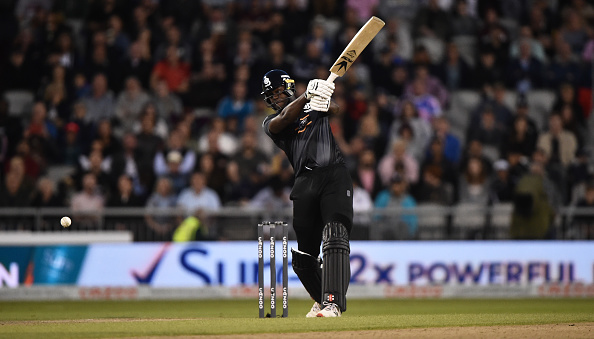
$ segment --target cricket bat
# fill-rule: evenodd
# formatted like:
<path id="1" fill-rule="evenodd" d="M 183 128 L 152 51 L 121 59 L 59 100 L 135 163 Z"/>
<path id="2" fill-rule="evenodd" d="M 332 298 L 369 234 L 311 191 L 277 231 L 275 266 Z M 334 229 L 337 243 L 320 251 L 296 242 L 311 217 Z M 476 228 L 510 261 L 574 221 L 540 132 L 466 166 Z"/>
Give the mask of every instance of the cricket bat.
<path id="1" fill-rule="evenodd" d="M 333 82 L 337 78 L 343 76 L 357 58 L 371 41 L 375 37 L 385 24 L 384 21 L 374 16 L 372 16 L 358 32 L 349 43 L 334 64 L 330 69 L 331 74 L 326 81 Z"/>

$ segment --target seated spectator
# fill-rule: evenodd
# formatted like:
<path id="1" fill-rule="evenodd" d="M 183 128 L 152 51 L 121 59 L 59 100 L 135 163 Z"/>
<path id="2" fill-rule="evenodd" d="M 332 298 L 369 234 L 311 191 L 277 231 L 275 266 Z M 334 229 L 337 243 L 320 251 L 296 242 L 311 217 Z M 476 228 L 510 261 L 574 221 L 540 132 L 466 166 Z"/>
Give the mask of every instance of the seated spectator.
<path id="1" fill-rule="evenodd" d="M 562 40 L 568 43 L 573 55 L 579 55 L 582 51 L 583 47 L 588 40 L 588 36 L 587 31 L 588 28 L 584 20 L 579 13 L 574 10 L 569 10 L 565 16 L 562 24 L 560 28 L 560 36 Z"/>
<path id="2" fill-rule="evenodd" d="M 230 161 L 227 166 L 226 171 L 226 182 L 224 183 L 223 192 L 221 199 L 224 205 L 229 206 L 243 206 L 248 204 L 250 198 L 256 194 L 258 188 L 246 179 L 241 178 L 239 167 L 237 163 L 233 161 Z"/>
<path id="3" fill-rule="evenodd" d="M 430 141 L 433 133 L 432 127 L 429 122 L 423 119 L 419 118 L 417 110 L 413 103 L 410 101 L 405 101 L 402 105 L 401 113 L 397 119 L 395 119 L 390 128 L 388 145 L 393 145 L 396 140 L 403 138 L 402 134 L 406 133 L 407 148 L 407 152 L 413 156 L 420 163 L 424 158 L 426 148 Z M 402 130 L 407 128 L 408 132 Z"/>
<path id="4" fill-rule="evenodd" d="M 183 107 L 182 102 L 178 96 L 170 91 L 165 80 L 159 80 L 157 84 L 152 96 L 151 99 L 155 106 L 159 117 L 160 118 L 167 122 L 178 119 L 183 112 Z"/>
<path id="5" fill-rule="evenodd" d="M 133 186 L 132 178 L 126 174 L 122 174 L 118 177 L 117 184 L 117 190 L 113 191 L 109 196 L 107 200 L 106 206 L 111 207 L 138 207 L 142 206 L 144 202 L 141 196 L 134 193 Z"/>
<path id="6" fill-rule="evenodd" d="M 154 181 L 154 174 L 151 167 L 142 167 L 142 161 L 143 161 L 141 152 L 138 148 L 138 143 L 136 137 L 133 133 L 129 132 L 122 137 L 122 150 L 112 156 L 111 167 L 111 173 L 112 177 L 117 178 L 124 174 L 125 174 L 132 180 L 134 193 L 140 196 L 146 197 L 146 194 L 152 189 Z"/>
<path id="7" fill-rule="evenodd" d="M 508 134 L 502 144 L 502 149 L 500 153 L 503 157 L 507 157 L 508 152 L 513 149 L 519 152 L 524 156 L 529 157 L 535 151 L 536 147 L 537 137 L 536 130 L 529 128 L 528 120 L 523 116 L 519 115 L 514 121 L 513 128 Z"/>
<path id="8" fill-rule="evenodd" d="M 60 154 L 61 163 L 72 166 L 76 166 L 79 158 L 84 150 L 78 140 L 79 132 L 80 129 L 77 123 L 71 122 L 64 125 L 64 134 L 61 140 L 61 144 L 59 148 Z"/>
<path id="9" fill-rule="evenodd" d="M 451 19 L 451 28 L 453 37 L 463 36 L 467 36 L 474 37 L 478 35 L 479 29 L 479 23 L 478 19 L 471 15 L 467 1 L 468 0 L 456 0 L 452 10 L 453 11 Z"/>
<path id="10" fill-rule="evenodd" d="M 77 140 L 80 146 L 83 153 L 88 153 L 91 146 L 92 141 L 94 140 L 96 132 L 96 127 L 89 119 L 87 115 L 86 105 L 81 101 L 77 101 L 73 106 L 73 113 L 72 117 L 71 122 L 76 124 L 79 128 Z"/>
<path id="11" fill-rule="evenodd" d="M 434 138 L 431 142 L 428 148 L 428 153 L 426 158 L 421 166 L 421 174 L 419 183 L 415 192 L 415 196 L 417 201 L 438 203 L 443 204 L 451 204 L 453 201 L 457 178 L 454 164 L 444 156 L 444 144 L 442 140 L 438 138 Z"/>
<path id="12" fill-rule="evenodd" d="M 570 45 L 566 42 L 561 40 L 562 41 L 557 42 L 556 48 L 557 52 L 552 62 L 549 66 L 547 71 L 548 75 L 548 87 L 554 89 L 558 88 L 562 83 L 567 83 L 575 86 L 579 84 L 582 70 L 578 62 L 577 57 L 573 55 Z"/>
<path id="13" fill-rule="evenodd" d="M 555 95 L 555 99 L 552 107 L 552 111 L 557 112 L 561 112 L 565 107 L 569 107 L 572 111 L 572 115 L 576 122 L 580 125 L 585 125 L 585 116 L 587 115 L 582 106 L 579 102 L 576 92 L 575 87 L 568 83 L 562 83 L 559 87 Z"/>
<path id="14" fill-rule="evenodd" d="M 374 204 L 375 208 L 382 210 L 414 209 L 417 205 L 415 200 L 408 192 L 408 184 L 405 178 L 396 171 L 390 179 L 387 189 L 382 190 L 377 196 Z M 418 229 L 418 222 L 416 214 L 398 213 L 400 214 L 392 214 L 382 215 L 379 221 L 382 225 L 382 235 L 381 239 L 412 239 L 416 238 Z"/>
<path id="15" fill-rule="evenodd" d="M 113 186 L 112 179 L 110 174 L 111 168 L 111 160 L 103 157 L 100 147 L 95 149 L 87 156 L 80 156 L 77 170 L 73 175 L 70 181 L 76 190 L 82 189 L 85 174 L 92 173 L 99 190 L 106 195 Z"/>
<path id="16" fill-rule="evenodd" d="M 461 173 L 466 169 L 468 165 L 469 159 L 473 158 L 477 158 L 481 160 L 483 169 L 485 170 L 488 175 L 492 175 L 493 165 L 492 166 L 493 160 L 486 156 L 483 151 L 483 145 L 481 141 L 477 139 L 469 139 L 466 144 L 466 149 L 463 155 L 459 167 Z"/>
<path id="17" fill-rule="evenodd" d="M 41 143 L 39 139 L 21 139 L 16 146 L 14 157 L 19 157 L 23 160 L 25 175 L 32 180 L 36 180 L 45 170 L 47 163 L 47 161 L 39 149 L 41 147 Z M 10 166 L 10 162 L 7 162 L 4 169 L 7 173 Z M 37 149 L 33 149 L 34 145 L 37 145 Z"/>
<path id="18" fill-rule="evenodd" d="M 489 93 L 493 84 L 505 81 L 505 74 L 502 67 L 496 63 L 496 57 L 494 52 L 490 49 L 482 49 L 479 54 L 478 63 L 475 68 L 475 72 L 473 74 L 473 85 L 483 93 Z"/>
<path id="19" fill-rule="evenodd" d="M 573 226 L 578 234 L 579 239 L 585 239 L 590 240 L 594 239 L 594 218 L 590 215 L 579 215 L 574 218 L 573 222 Z M 590 183 L 586 186 L 585 194 L 580 199 L 577 203 L 576 207 L 585 209 L 587 208 L 592 209 L 594 206 L 594 184 Z"/>
<path id="20" fill-rule="evenodd" d="M 202 172 L 195 172 L 191 175 L 190 182 L 190 187 L 183 190 L 180 194 L 177 201 L 177 206 L 184 208 L 187 216 L 193 215 L 198 211 L 216 211 L 220 209 L 221 205 L 220 199 L 216 192 L 210 188 L 206 186 L 206 178 Z"/>
<path id="21" fill-rule="evenodd" d="M 158 62 L 157 63 L 152 70 L 150 83 L 152 89 L 156 89 L 158 81 L 162 79 L 166 81 L 170 91 L 179 94 L 188 93 L 190 76 L 190 65 L 181 59 L 178 53 L 177 47 L 171 45 L 167 48 L 166 57 Z"/>
<path id="22" fill-rule="evenodd" d="M 416 38 L 436 38 L 446 42 L 451 36 L 451 21 L 448 13 L 443 10 L 439 7 L 438 0 L 430 0 L 427 5 L 420 8 L 417 12 L 413 22 L 414 31 L 412 35 Z"/>
<path id="23" fill-rule="evenodd" d="M 237 163 L 241 180 L 249 182 L 251 186 L 258 187 L 263 184 L 269 171 L 268 166 L 268 159 L 264 153 L 258 150 L 256 142 L 255 135 L 249 133 L 245 133 L 242 138 L 241 143 L 241 147 L 231 159 L 233 161 Z"/>
<path id="24" fill-rule="evenodd" d="M 563 129 L 561 117 L 557 114 L 553 114 L 549 119 L 549 130 L 538 137 L 537 148 L 543 150 L 549 159 L 549 163 L 562 165 L 563 167 L 567 167 L 574 159 L 577 149 L 577 140 L 574 134 Z"/>
<path id="25" fill-rule="evenodd" d="M 143 56 L 140 42 L 136 41 L 130 44 L 127 55 L 122 60 L 119 65 L 119 73 L 120 79 L 125 79 L 129 77 L 136 77 L 140 82 L 143 88 L 148 89 L 150 76 L 152 69 L 151 59 Z"/>
<path id="26" fill-rule="evenodd" d="M 532 30 L 529 25 L 524 25 L 520 27 L 519 34 L 519 38 L 513 41 L 510 46 L 510 58 L 517 58 L 520 53 L 519 43 L 523 40 L 529 41 L 530 45 L 531 55 L 543 64 L 547 64 L 547 58 L 546 53 L 541 42 L 534 38 Z"/>
<path id="27" fill-rule="evenodd" d="M 285 185 L 279 176 L 275 174 L 275 176 L 270 177 L 266 186 L 259 190 L 249 202 L 248 206 L 252 208 L 260 209 L 271 212 L 272 211 L 279 211 L 287 208 L 291 208 L 293 204 L 290 198 L 291 188 Z"/>
<path id="28" fill-rule="evenodd" d="M 58 193 L 56 189 L 55 184 L 52 180 L 46 177 L 42 177 L 37 181 L 37 185 L 36 190 L 33 194 L 31 202 L 31 206 L 43 208 L 48 207 L 63 207 L 63 202 Z"/>
<path id="29" fill-rule="evenodd" d="M 432 120 L 434 134 L 433 138 L 440 140 L 443 146 L 443 154 L 446 159 L 452 163 L 456 164 L 460 161 L 461 153 L 461 145 L 459 139 L 454 135 L 450 131 L 450 126 L 449 121 L 443 117 L 439 117 Z M 430 154 L 431 149 L 427 150 Z"/>
<path id="30" fill-rule="evenodd" d="M 152 123 L 146 127 L 150 126 L 151 132 L 153 134 L 164 140 L 168 139 L 169 133 L 169 125 L 170 121 L 163 118 L 159 116 L 155 102 L 149 101 L 143 108 L 140 114 L 140 119 L 136 120 L 133 126 L 133 131 L 136 133 L 140 133 L 142 129 L 143 118 L 147 117 L 147 121 Z"/>
<path id="31" fill-rule="evenodd" d="M 376 159 L 373 151 L 368 149 L 364 149 L 359 155 L 357 167 L 351 175 L 351 177 L 355 178 L 361 183 L 361 187 L 367 191 L 370 196 L 374 199 L 379 191 L 382 189 L 381 178 L 377 170 Z"/>
<path id="32" fill-rule="evenodd" d="M 97 130 L 95 140 L 96 141 L 100 142 L 102 149 L 103 154 L 105 158 L 110 158 L 121 150 L 121 144 L 118 138 L 114 135 L 111 121 L 107 120 L 100 120 L 97 125 Z"/>
<path id="33" fill-rule="evenodd" d="M 489 203 L 508 203 L 513 201 L 514 184 L 511 179 L 509 173 L 509 165 L 507 161 L 503 159 L 495 161 L 493 168 L 494 167 L 495 174 L 492 181 L 490 182 L 489 191 Z"/>
<path id="34" fill-rule="evenodd" d="M 360 226 L 365 229 L 366 234 L 368 234 L 368 227 L 371 226 L 371 219 L 369 213 L 374 209 L 374 203 L 369 194 L 366 190 L 362 188 L 360 182 L 358 182 L 358 178 L 353 178 L 353 210 L 354 214 L 353 219 L 353 228 Z"/>
<path id="35" fill-rule="evenodd" d="M 104 74 L 99 73 L 93 76 L 91 93 L 82 100 L 85 104 L 87 113 L 86 116 L 89 121 L 95 123 L 105 119 L 110 121 L 115 115 L 115 101 L 113 92 L 108 88 L 107 79 Z"/>
<path id="36" fill-rule="evenodd" d="M 488 107 L 486 107 L 481 116 L 481 120 L 478 128 L 470 129 L 467 132 L 467 140 L 478 140 L 483 144 L 483 153 L 493 161 L 499 158 L 499 152 L 506 135 L 505 130 L 496 123 L 494 112 Z"/>
<path id="37" fill-rule="evenodd" d="M 367 148 L 372 149 L 377 159 L 383 156 L 386 152 L 386 148 L 387 140 L 384 133 L 382 133 L 380 122 L 378 119 L 378 109 L 376 103 L 370 103 L 367 112 L 358 122 L 357 135 L 362 138 Z"/>
<path id="38" fill-rule="evenodd" d="M 412 84 L 412 89 L 410 94 L 404 96 L 403 101 L 411 101 L 414 105 L 418 113 L 419 117 L 429 122 L 435 117 L 441 116 L 443 112 L 439 100 L 435 97 L 427 92 L 426 83 L 423 79 L 415 79 Z"/>
<path id="39" fill-rule="evenodd" d="M 153 162 L 157 151 L 163 147 L 163 140 L 156 132 L 155 128 L 156 120 L 156 114 L 146 110 L 146 107 L 140 118 L 140 128 L 136 135 L 137 142 L 137 146 L 139 153 L 139 162 L 141 163 L 141 167 L 145 168 L 147 166 L 153 166 Z"/>
<path id="40" fill-rule="evenodd" d="M 495 58 L 495 63 L 499 68 L 504 67 L 508 62 L 510 38 L 510 34 L 504 26 L 500 22 L 499 16 L 496 9 L 492 7 L 488 7 L 486 11 L 483 25 L 479 33 L 479 38 L 478 42 L 480 51 L 491 50 Z"/>
<path id="41" fill-rule="evenodd" d="M 193 171 L 196 164 L 196 154 L 191 150 L 184 146 L 182 138 L 179 131 L 174 130 L 170 133 L 166 148 L 163 150 L 156 153 L 154 160 L 154 171 L 157 176 L 161 176 L 166 174 L 169 172 L 166 161 L 166 156 L 169 156 L 170 152 L 174 151 L 178 152 L 181 157 L 181 161 L 179 169 L 179 172 L 186 175 Z"/>
<path id="42" fill-rule="evenodd" d="M 25 207 L 29 206 L 32 196 L 34 188 L 34 184 L 31 179 L 26 176 L 25 171 L 25 165 L 23 160 L 20 156 L 15 156 L 10 160 L 6 174 L 4 178 L 3 184 L 0 188 L 0 206 L 7 207 Z"/>
<path id="43" fill-rule="evenodd" d="M 452 91 L 460 89 L 471 88 L 473 80 L 472 79 L 474 75 L 471 67 L 461 56 L 455 43 L 448 43 L 445 57 L 436 70 L 436 75 L 447 88 L 448 90 Z"/>
<path id="44" fill-rule="evenodd" d="M 184 189 L 186 188 L 189 182 L 189 173 L 181 171 L 182 156 L 180 152 L 176 151 L 171 151 L 167 154 L 166 161 L 166 171 L 160 176 L 166 178 L 171 181 L 174 193 L 177 195 Z"/>
<path id="45" fill-rule="evenodd" d="M 216 118 L 212 119 L 208 133 L 204 133 L 198 140 L 198 151 L 202 153 L 209 152 L 221 153 L 225 156 L 232 156 L 238 151 L 239 143 L 236 136 L 227 131 L 225 121 L 221 118 Z"/>
<path id="46" fill-rule="evenodd" d="M 115 108 L 115 114 L 119 123 L 119 129 L 123 131 L 128 131 L 132 130 L 134 124 L 138 119 L 143 109 L 150 100 L 149 96 L 142 88 L 138 78 L 130 77 L 125 80 L 125 87 L 118 97 Z"/>
<path id="47" fill-rule="evenodd" d="M 458 193 L 459 197 L 458 201 L 461 203 L 471 203 L 486 206 L 489 201 L 489 187 L 490 179 L 487 170 L 483 167 L 483 163 L 480 158 L 471 157 L 468 161 L 465 169 L 458 182 Z"/>
<path id="48" fill-rule="evenodd" d="M 47 110 L 45 106 L 41 101 L 34 104 L 32 110 L 30 122 L 24 133 L 25 138 L 33 139 L 32 138 L 40 139 L 46 151 L 43 155 L 47 156 L 53 145 L 55 146 L 55 142 L 57 138 L 58 132 L 57 128 L 53 122 L 47 117 Z"/>
<path id="49" fill-rule="evenodd" d="M 172 189 L 172 181 L 165 177 L 161 177 L 157 181 L 155 190 L 148 199 L 146 203 L 147 214 L 145 216 L 145 220 L 147 225 L 154 234 L 150 238 L 156 241 L 166 241 L 171 239 L 171 234 L 174 226 L 180 222 L 175 215 L 169 214 L 165 215 L 155 214 L 151 212 L 165 211 L 169 211 L 175 208 L 177 201 L 177 197 Z"/>
<path id="50" fill-rule="evenodd" d="M 93 213 L 93 212 L 97 213 L 103 210 L 105 203 L 104 197 L 100 192 L 95 175 L 91 173 L 88 173 L 83 176 L 82 190 L 74 194 L 71 199 L 70 206 L 73 212 L 73 221 L 77 226 L 88 228 L 96 226 L 99 219 L 99 215 Z M 83 212 L 83 214 L 79 214 L 76 212 Z"/>
<path id="51" fill-rule="evenodd" d="M 233 84 L 230 95 L 222 99 L 218 106 L 218 116 L 226 120 L 233 118 L 233 119 L 237 119 L 239 132 L 244 131 L 244 122 L 245 118 L 253 114 L 254 108 L 254 104 L 251 100 L 247 98 L 247 88 L 245 83 L 237 82 Z"/>
<path id="52" fill-rule="evenodd" d="M 525 93 L 533 89 L 540 88 L 543 86 L 543 65 L 539 60 L 532 56 L 531 45 L 529 40 L 520 40 L 519 44 L 519 53 L 518 57 L 511 59 L 507 71 L 507 82 L 509 87 L 514 89 L 521 93 Z"/>
<path id="53" fill-rule="evenodd" d="M 430 95 L 436 98 L 439 102 L 440 108 L 447 107 L 449 98 L 449 93 L 440 80 L 440 79 L 430 74 L 427 66 L 422 65 L 415 68 L 415 76 L 413 82 L 407 84 L 405 91 L 405 95 L 409 97 L 414 97 L 416 92 L 419 90 L 415 88 L 416 81 L 422 81 L 424 85 L 425 92 Z"/>
<path id="54" fill-rule="evenodd" d="M 391 179 L 396 170 L 397 165 L 401 165 L 404 170 L 404 176 L 407 181 L 412 184 L 416 184 L 418 180 L 419 170 L 419 164 L 406 150 L 406 142 L 403 140 L 396 140 L 392 146 L 392 152 L 385 155 L 380 161 L 378 167 L 378 171 L 384 186 L 389 185 Z"/>

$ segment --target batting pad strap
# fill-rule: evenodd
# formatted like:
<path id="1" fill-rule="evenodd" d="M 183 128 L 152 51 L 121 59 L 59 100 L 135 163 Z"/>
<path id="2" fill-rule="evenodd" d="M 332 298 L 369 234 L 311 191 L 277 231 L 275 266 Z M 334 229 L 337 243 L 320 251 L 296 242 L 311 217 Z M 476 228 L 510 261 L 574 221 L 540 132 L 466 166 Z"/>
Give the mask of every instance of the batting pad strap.
<path id="1" fill-rule="evenodd" d="M 346 311 L 346 295 L 350 279 L 350 248 L 347 228 L 342 223 L 334 222 L 326 225 L 323 231 L 323 253 L 324 263 L 322 271 L 322 288 L 323 292 L 322 301 L 323 304 L 335 303 L 340 308 L 342 312 Z"/>
<path id="2" fill-rule="evenodd" d="M 321 260 L 307 253 L 291 248 L 292 256 L 292 266 L 294 271 L 313 300 L 321 304 L 322 302 L 322 277 Z"/>

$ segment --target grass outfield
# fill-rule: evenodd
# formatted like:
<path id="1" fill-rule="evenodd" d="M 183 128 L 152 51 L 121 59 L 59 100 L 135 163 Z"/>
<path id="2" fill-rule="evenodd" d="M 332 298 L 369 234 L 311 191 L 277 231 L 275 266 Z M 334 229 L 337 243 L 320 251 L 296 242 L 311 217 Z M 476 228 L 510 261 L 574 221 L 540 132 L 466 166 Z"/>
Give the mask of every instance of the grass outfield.
<path id="1" fill-rule="evenodd" d="M 386 300 L 350 300 L 348 304 L 349 310 L 339 319 L 306 319 L 304 316 L 311 306 L 311 302 L 304 300 L 289 300 L 289 319 L 258 319 L 256 300 L 220 301 L 97 301 L 39 302 L 0 302 L 0 338 L 99 338 L 114 337 L 265 333 L 317 331 L 352 331 L 411 328 L 506 325 L 523 325 L 594 322 L 594 299 L 505 299 L 501 300 L 483 299 L 478 300 L 460 299 L 425 299 L 421 300 L 405 299 L 390 299 Z"/>

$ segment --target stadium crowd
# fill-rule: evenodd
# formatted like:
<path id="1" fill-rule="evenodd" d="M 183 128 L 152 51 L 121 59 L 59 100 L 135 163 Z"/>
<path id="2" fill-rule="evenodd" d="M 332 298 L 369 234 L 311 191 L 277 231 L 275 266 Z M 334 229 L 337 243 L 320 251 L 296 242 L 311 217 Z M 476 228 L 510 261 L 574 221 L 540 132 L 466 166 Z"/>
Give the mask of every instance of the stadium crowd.
<path id="1" fill-rule="evenodd" d="M 338 84 L 333 98 L 341 108 L 340 115 L 331 118 L 333 131 L 355 180 L 355 211 L 434 204 L 447 206 L 468 203 L 486 206 L 505 202 L 515 205 L 512 238 L 555 238 L 548 226 L 560 206 L 594 206 L 588 118 L 591 111 L 592 63 L 594 56 L 594 8 L 592 1 L 502 0 L 431 0 L 427 1 L 333 0 L 133 0 L 12 0 L 0 4 L 0 122 L 0 207 L 70 207 L 75 211 L 94 211 L 108 207 L 182 207 L 190 216 L 197 210 L 218 210 L 222 205 L 274 209 L 292 206 L 289 197 L 294 174 L 285 157 L 262 131 L 261 122 L 271 112 L 260 96 L 262 75 L 271 68 L 285 69 L 296 81 L 299 95 L 311 78 L 327 78 L 329 67 L 366 20 L 376 14 L 387 24 Z M 533 112 L 527 98 L 533 91 L 547 91 L 555 98 L 548 112 Z M 481 97 L 477 106 L 461 112 L 452 100 L 459 91 L 474 91 Z M 12 112 L 13 94 L 32 93 L 33 100 L 25 112 Z M 49 168 L 68 165 L 75 170 L 62 178 L 48 177 Z M 400 216 L 412 238 L 418 228 L 413 215 Z M 451 128 L 454 115 L 468 122 L 463 131 Z M 585 227 L 582 237 L 594 238 L 594 229 Z M 513 106 L 504 99 L 510 91 L 516 96 Z M 589 226 L 591 217 L 580 219 Z"/>

